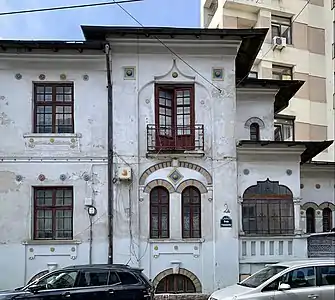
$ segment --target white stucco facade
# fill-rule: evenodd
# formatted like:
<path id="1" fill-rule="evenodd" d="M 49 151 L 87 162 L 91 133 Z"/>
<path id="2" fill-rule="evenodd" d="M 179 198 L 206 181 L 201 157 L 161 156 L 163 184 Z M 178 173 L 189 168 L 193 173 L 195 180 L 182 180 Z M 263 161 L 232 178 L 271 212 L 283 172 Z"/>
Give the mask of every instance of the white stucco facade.
<path id="1" fill-rule="evenodd" d="M 193 282 L 196 292 L 208 294 L 217 289 L 236 283 L 241 276 L 250 274 L 265 264 L 282 260 L 307 257 L 307 239 L 302 207 L 305 202 L 318 201 L 310 199 L 313 182 L 320 183 L 324 201 L 331 202 L 334 196 L 334 182 L 329 179 L 331 171 L 302 173 L 300 166 L 301 153 L 306 149 L 303 145 L 266 147 L 261 149 L 255 146 L 243 147 L 237 145 L 240 140 L 250 140 L 250 124 L 258 123 L 261 141 L 273 141 L 275 89 L 235 88 L 235 59 L 241 41 L 225 39 L 217 41 L 168 40 L 164 42 L 183 58 L 186 64 L 154 40 L 111 39 L 111 70 L 113 105 L 113 148 L 114 152 L 113 209 L 114 230 L 113 262 L 142 267 L 146 275 L 156 284 L 168 274 L 182 274 Z M 0 275 L 0 288 L 10 288 L 22 285 L 39 271 L 67 265 L 108 262 L 107 108 L 106 63 L 102 50 L 87 54 L 83 53 L 0 55 L 0 135 L 2 142 L 0 146 L 0 202 L 2 206 L 0 218 L 0 266 L 10 271 Z M 148 127 L 156 122 L 156 85 L 194 85 L 194 98 L 195 124 L 203 125 L 203 146 L 201 150 L 177 152 L 148 151 Z M 292 192 L 294 207 L 294 234 L 283 236 L 254 236 L 243 233 L 242 214 L 243 193 L 250 187 L 267 180 L 288 188 Z M 33 133 L 33 83 L 42 81 L 52 83 L 63 81 L 74 83 L 74 133 L 51 134 Z M 69 240 L 34 240 L 34 187 L 56 187 L 73 186 L 73 238 Z M 150 192 L 159 185 L 168 191 L 169 234 L 167 238 L 150 238 Z M 200 192 L 201 234 L 199 238 L 183 238 L 182 207 L 183 190 L 190 186 L 195 187 Z M 121 180 L 118 172 L 124 168 L 131 168 L 131 178 Z M 97 214 L 89 219 L 87 204 L 95 206 Z M 221 226 L 224 216 L 232 221 L 231 226 Z M 213 69 L 223 71 L 223 77 L 213 77 Z M 171 176 L 176 171 L 178 179 Z"/>

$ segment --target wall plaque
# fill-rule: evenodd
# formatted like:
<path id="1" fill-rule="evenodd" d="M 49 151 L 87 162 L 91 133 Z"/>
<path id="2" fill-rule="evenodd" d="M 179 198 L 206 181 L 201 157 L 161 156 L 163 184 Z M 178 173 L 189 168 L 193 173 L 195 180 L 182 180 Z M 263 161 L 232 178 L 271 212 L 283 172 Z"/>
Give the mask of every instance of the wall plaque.
<path id="1" fill-rule="evenodd" d="M 223 216 L 221 220 L 220 221 L 220 227 L 223 228 L 231 228 L 232 226 L 232 219 L 228 216 Z"/>

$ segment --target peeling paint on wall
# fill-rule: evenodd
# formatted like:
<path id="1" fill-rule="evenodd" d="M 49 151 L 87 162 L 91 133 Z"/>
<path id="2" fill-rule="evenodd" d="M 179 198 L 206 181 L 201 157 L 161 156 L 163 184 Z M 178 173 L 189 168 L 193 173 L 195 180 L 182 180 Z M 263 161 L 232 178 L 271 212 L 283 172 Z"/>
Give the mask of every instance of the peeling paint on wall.
<path id="1" fill-rule="evenodd" d="M 6 171 L 0 171 L 0 193 L 7 193 L 14 190 L 18 189 L 19 185 L 20 186 L 16 181 L 16 175 L 14 172 Z"/>
<path id="2" fill-rule="evenodd" d="M 8 126 L 9 125 L 14 123 L 8 116 L 8 115 L 3 112 L 1 113 L 0 114 L 0 125 Z"/>

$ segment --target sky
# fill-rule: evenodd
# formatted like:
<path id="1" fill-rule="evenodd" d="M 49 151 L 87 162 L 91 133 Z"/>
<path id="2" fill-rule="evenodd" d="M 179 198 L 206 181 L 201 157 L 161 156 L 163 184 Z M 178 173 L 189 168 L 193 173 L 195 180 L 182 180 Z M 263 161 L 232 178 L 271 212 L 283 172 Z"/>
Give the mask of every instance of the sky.
<path id="1" fill-rule="evenodd" d="M 82 40 L 83 36 L 79 25 L 140 26 L 115 5 L 97 7 L 56 11 L 2 16 L 0 16 L 0 39 L 13 39 L 36 40 L 40 39 L 57 40 Z M 134 3 L 126 3 L 121 5 L 126 9 L 145 26 L 199 27 L 200 25 L 200 0 L 143 0 L 142 2 Z M 0 0 L 0 12 L 5 12 L 59 6 L 106 2 L 108 0 Z"/>

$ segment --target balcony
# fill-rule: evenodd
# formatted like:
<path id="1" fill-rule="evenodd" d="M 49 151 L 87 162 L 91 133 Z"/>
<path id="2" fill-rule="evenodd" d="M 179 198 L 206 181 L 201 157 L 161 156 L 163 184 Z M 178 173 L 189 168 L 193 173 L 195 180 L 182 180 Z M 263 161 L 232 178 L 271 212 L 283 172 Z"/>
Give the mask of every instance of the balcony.
<path id="1" fill-rule="evenodd" d="M 307 247 L 307 242 L 305 238 L 284 237 L 240 237 L 240 263 L 274 263 L 280 261 L 290 260 L 298 258 L 307 258 L 307 251 L 305 250 Z"/>
<path id="2" fill-rule="evenodd" d="M 274 125 L 274 140 L 277 141 L 294 141 L 295 139 L 295 130 L 294 126 L 295 116 L 283 115 L 277 115 L 275 116 Z"/>
<path id="3" fill-rule="evenodd" d="M 204 156 L 204 125 L 176 126 L 161 126 L 153 124 L 149 124 L 147 127 L 147 148 L 148 154 L 165 154 L 169 153 L 174 154 L 184 154 L 200 156 Z"/>

